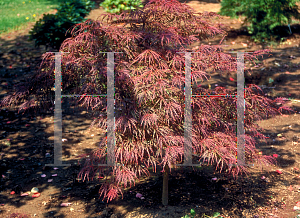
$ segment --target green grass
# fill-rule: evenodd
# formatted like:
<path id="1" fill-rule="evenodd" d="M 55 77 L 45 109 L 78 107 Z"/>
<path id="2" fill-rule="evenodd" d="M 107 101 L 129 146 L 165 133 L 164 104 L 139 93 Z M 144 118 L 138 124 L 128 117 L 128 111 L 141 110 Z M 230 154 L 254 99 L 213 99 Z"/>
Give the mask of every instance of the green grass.
<path id="1" fill-rule="evenodd" d="M 37 21 L 42 14 L 50 11 L 55 9 L 61 1 L 59 0 L 0 0 L 0 35 L 4 33 L 8 33 L 26 27 L 28 22 L 33 22 Z"/>

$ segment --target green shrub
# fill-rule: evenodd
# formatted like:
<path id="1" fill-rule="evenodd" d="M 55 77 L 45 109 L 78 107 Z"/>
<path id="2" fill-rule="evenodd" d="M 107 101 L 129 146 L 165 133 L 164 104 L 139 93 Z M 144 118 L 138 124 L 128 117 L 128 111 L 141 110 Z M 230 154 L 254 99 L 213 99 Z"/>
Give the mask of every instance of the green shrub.
<path id="1" fill-rule="evenodd" d="M 87 0 L 68 0 L 67 2 L 61 3 L 57 9 L 58 10 L 55 15 L 51 14 L 46 14 L 38 21 L 30 32 L 29 40 L 35 40 L 35 46 L 45 45 L 46 47 L 50 46 L 53 48 L 58 49 L 63 41 L 67 38 L 71 37 L 71 33 L 66 33 L 68 29 L 77 24 L 85 21 L 84 17 L 92 10 L 94 6 L 94 2 Z"/>
<path id="2" fill-rule="evenodd" d="M 143 6 L 140 0 L 106 0 L 100 4 L 101 8 L 102 6 L 106 12 L 119 14 L 126 10 L 133 10 L 137 8 L 138 7 L 143 7 Z"/>
<path id="3" fill-rule="evenodd" d="M 221 5 L 221 9 L 219 14 L 223 16 L 229 16 L 232 18 L 238 18 L 239 15 L 245 16 L 244 24 L 242 25 L 251 24 L 247 27 L 248 33 L 252 35 L 252 39 L 262 42 L 272 40 L 277 40 L 283 36 L 287 36 L 290 32 L 290 29 L 286 25 L 291 24 L 291 17 L 298 19 L 300 19 L 300 15 L 298 11 L 298 7 L 295 3 L 300 0 L 242 0 L 238 1 L 232 0 L 222 0 Z"/>
<path id="4" fill-rule="evenodd" d="M 64 14 L 69 14 L 74 16 L 74 13 L 76 14 L 75 16 L 79 16 L 83 18 L 87 15 L 88 15 L 90 11 L 94 8 L 95 4 L 96 3 L 89 1 L 91 0 L 69 0 L 64 4 L 62 4 L 57 8 L 58 12 L 57 14 L 61 13 Z"/>

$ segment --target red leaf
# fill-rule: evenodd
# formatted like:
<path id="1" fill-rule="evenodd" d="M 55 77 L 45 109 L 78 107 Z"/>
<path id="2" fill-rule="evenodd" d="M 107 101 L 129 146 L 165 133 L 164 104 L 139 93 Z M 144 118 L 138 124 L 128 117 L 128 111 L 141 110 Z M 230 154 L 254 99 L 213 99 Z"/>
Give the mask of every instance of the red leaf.
<path id="1" fill-rule="evenodd" d="M 279 174 L 282 174 L 282 171 L 279 169 L 275 171 Z"/>
<path id="2" fill-rule="evenodd" d="M 9 194 L 14 195 L 15 193 L 15 191 L 13 191 Z"/>
<path id="3" fill-rule="evenodd" d="M 234 79 L 230 77 L 230 79 L 229 77 L 230 81 L 234 81 Z"/>
<path id="4" fill-rule="evenodd" d="M 24 193 L 19 196 L 25 197 L 23 196 L 28 196 L 28 193 Z"/>
<path id="5" fill-rule="evenodd" d="M 61 205 L 59 206 L 66 207 L 71 205 L 71 203 L 70 203 L 61 203 Z"/>
<path id="6" fill-rule="evenodd" d="M 278 154 L 273 154 L 273 157 L 276 158 L 278 157 Z"/>
<path id="7" fill-rule="evenodd" d="M 35 197 L 39 197 L 40 195 L 40 193 L 36 193 L 32 195 L 33 199 Z"/>

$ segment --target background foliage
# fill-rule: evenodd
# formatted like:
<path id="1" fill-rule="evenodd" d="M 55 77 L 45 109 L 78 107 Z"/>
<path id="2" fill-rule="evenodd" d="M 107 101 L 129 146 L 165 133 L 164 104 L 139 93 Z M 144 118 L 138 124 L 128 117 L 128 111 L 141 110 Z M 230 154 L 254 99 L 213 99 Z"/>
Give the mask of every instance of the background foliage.
<path id="1" fill-rule="evenodd" d="M 133 10 L 137 8 L 138 7 L 143 7 L 143 6 L 140 0 L 106 0 L 100 4 L 101 8 L 102 6 L 106 12 L 119 14 L 126 10 Z"/>
<path id="2" fill-rule="evenodd" d="M 238 18 L 239 15 L 245 16 L 244 24 L 250 24 L 247 27 L 248 33 L 252 34 L 252 39 L 262 42 L 271 40 L 279 40 L 283 36 L 290 34 L 290 28 L 285 25 L 291 24 L 291 18 L 293 17 L 299 20 L 300 16 L 298 11 L 298 7 L 295 3 L 300 1 L 298 0 L 242 0 L 238 1 L 234 0 L 222 0 L 221 5 L 221 9 L 219 14 L 223 16 L 229 16 L 233 18 Z"/>
<path id="3" fill-rule="evenodd" d="M 89 13 L 94 7 L 95 3 L 88 0 L 69 0 L 66 2 L 61 3 L 57 9 L 58 10 L 55 15 L 51 14 L 45 14 L 43 18 L 36 22 L 35 26 L 33 28 L 30 32 L 30 40 L 34 40 L 36 46 L 45 45 L 46 47 L 50 46 L 53 48 L 58 49 L 63 41 L 67 38 L 71 37 L 71 33 L 66 33 L 68 29 L 77 24 L 85 21 L 84 17 L 89 14 Z"/>

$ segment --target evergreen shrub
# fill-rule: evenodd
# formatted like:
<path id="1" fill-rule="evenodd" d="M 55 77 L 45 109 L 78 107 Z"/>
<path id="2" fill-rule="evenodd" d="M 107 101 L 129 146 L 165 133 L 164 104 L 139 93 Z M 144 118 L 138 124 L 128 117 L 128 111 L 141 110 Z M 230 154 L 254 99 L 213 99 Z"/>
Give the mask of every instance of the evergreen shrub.
<path id="1" fill-rule="evenodd" d="M 61 3 L 57 9 L 57 14 L 46 14 L 38 21 L 30 32 L 29 40 L 35 40 L 35 46 L 45 45 L 47 50 L 48 46 L 58 50 L 60 46 L 65 39 L 71 37 L 71 33 L 66 33 L 68 29 L 72 27 L 77 24 L 85 21 L 84 17 L 89 14 L 89 13 L 94 7 L 94 2 L 87 0 L 68 0 L 67 2 Z"/>
<path id="2" fill-rule="evenodd" d="M 243 0 L 239 1 L 231 0 L 223 0 L 221 3 L 221 9 L 219 14 L 223 16 L 228 16 L 232 18 L 237 18 L 240 16 L 244 16 L 245 18 L 243 25 L 250 24 L 247 27 L 248 33 L 252 35 L 252 40 L 253 38 L 256 43 L 257 41 L 262 42 L 269 41 L 278 40 L 284 36 L 291 34 L 290 27 L 286 26 L 291 24 L 291 18 L 299 19 L 298 5 L 294 4 L 300 0 Z"/>

